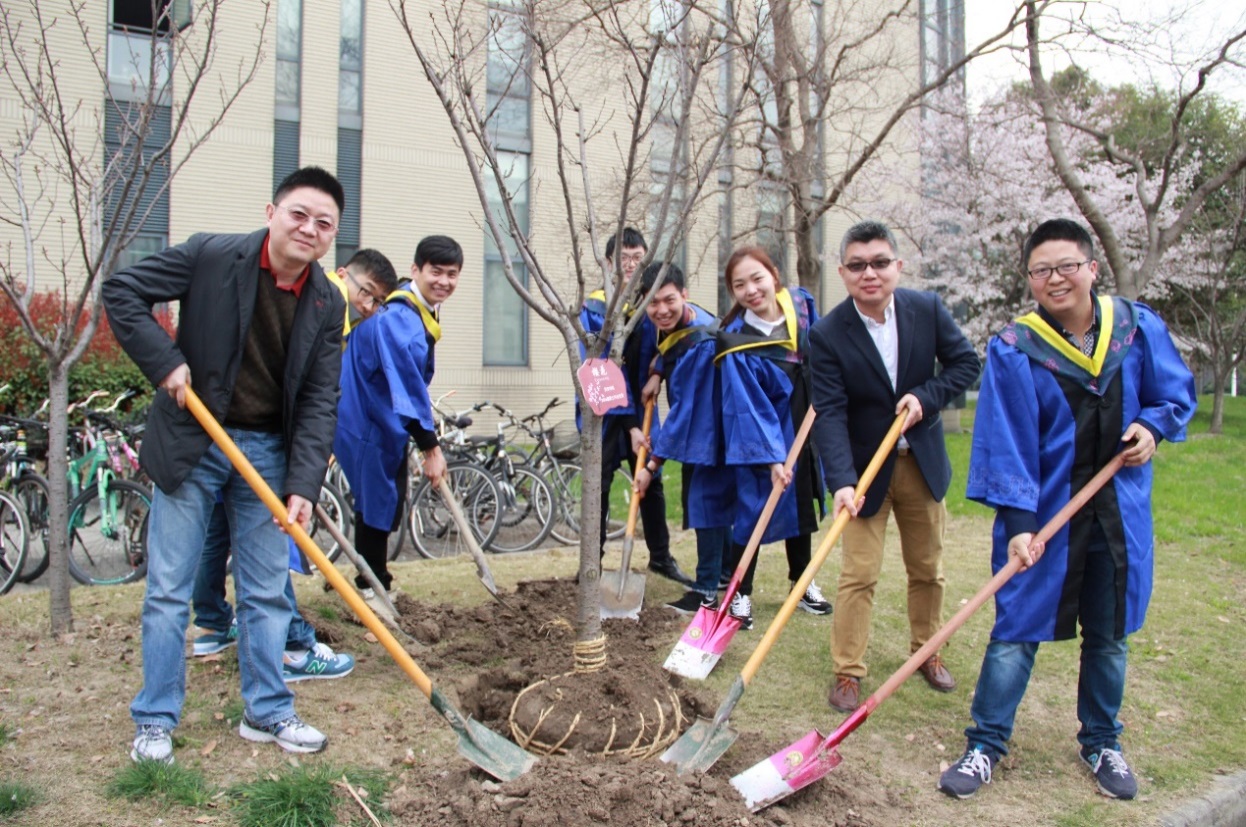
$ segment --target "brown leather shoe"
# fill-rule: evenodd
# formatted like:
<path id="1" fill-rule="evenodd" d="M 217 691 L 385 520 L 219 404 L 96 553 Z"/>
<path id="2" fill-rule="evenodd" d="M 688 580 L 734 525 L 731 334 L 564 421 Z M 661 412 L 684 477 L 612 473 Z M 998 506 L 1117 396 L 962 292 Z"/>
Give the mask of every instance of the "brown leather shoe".
<path id="1" fill-rule="evenodd" d="M 828 702 L 831 707 L 844 712 L 852 712 L 860 706 L 860 678 L 844 675 L 836 675 L 834 684 L 831 688 L 829 695 Z"/>
<path id="2" fill-rule="evenodd" d="M 940 656 L 936 654 L 919 667 L 919 671 L 931 688 L 941 692 L 952 692 L 956 687 L 956 682 L 942 661 Z"/>

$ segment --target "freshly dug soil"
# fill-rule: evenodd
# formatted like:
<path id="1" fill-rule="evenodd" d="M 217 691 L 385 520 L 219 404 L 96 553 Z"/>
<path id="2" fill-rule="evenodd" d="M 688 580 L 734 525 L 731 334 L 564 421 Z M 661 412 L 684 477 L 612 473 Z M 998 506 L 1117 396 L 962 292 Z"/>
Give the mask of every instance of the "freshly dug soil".
<path id="1" fill-rule="evenodd" d="M 658 606 L 645 608 L 639 620 L 605 620 L 608 661 L 602 672 L 572 675 L 576 584 L 568 580 L 524 582 L 503 600 L 474 607 L 424 604 L 404 594 L 396 595 L 401 627 L 427 648 L 417 654 L 422 665 L 444 677 L 459 676 L 454 685 L 460 710 L 511 739 L 512 704 L 527 686 L 546 680 L 526 694 L 517 715 L 528 725 L 548 709 L 537 740 L 549 743 L 574 730 L 559 754 L 541 756 L 534 768 L 513 782 L 499 783 L 465 761 L 407 768 L 387 802 L 398 823 L 426 827 L 550 827 L 568 825 L 767 827 L 774 825 L 880 827 L 888 822 L 871 820 L 859 812 L 862 798 L 874 797 L 860 786 L 868 782 L 842 767 L 821 782 L 760 813 L 751 814 L 727 779 L 744 768 L 739 757 L 726 755 L 710 775 L 682 777 L 655 757 L 699 716 L 712 717 L 721 699 L 662 670 L 659 663 L 688 620 Z M 645 758 L 616 754 L 621 743 L 658 743 Z M 766 740 L 762 734 L 744 732 L 740 743 Z M 894 805 L 880 789 L 880 812 Z"/>

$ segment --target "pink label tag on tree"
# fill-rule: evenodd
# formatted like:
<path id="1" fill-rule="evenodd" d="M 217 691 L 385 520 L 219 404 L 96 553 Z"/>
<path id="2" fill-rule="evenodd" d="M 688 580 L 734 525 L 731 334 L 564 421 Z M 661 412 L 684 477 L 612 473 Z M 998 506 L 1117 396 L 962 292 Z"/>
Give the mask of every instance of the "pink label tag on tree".
<path id="1" fill-rule="evenodd" d="M 599 416 L 604 415 L 608 410 L 627 405 L 627 392 L 624 377 L 619 366 L 608 359 L 593 358 L 585 361 L 576 372 L 587 400 L 594 413 Z"/>

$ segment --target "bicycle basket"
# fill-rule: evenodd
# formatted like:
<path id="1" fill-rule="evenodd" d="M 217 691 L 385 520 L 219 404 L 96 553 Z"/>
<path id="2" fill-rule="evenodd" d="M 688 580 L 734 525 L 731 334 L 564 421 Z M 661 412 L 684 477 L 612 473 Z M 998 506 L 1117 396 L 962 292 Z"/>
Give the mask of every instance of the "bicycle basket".
<path id="1" fill-rule="evenodd" d="M 571 459 L 579 456 L 580 444 L 580 435 L 573 418 L 556 423 L 550 433 L 550 450 L 555 457 L 561 459 Z"/>
<path id="2" fill-rule="evenodd" d="M 25 430 L 26 455 L 34 459 L 41 460 L 47 459 L 49 451 L 49 435 L 47 429 L 37 428 L 29 428 Z"/>

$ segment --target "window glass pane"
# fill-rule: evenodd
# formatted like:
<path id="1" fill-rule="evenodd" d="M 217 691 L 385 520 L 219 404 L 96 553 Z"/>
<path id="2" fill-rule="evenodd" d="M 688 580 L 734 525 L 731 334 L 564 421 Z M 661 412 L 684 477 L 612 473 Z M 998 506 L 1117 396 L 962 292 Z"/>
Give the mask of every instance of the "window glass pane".
<path id="1" fill-rule="evenodd" d="M 127 34 L 121 31 L 111 31 L 108 40 L 108 70 L 110 83 L 131 89 L 140 97 L 145 97 L 147 88 L 150 84 L 153 68 L 156 74 L 156 90 L 161 92 L 168 83 L 171 72 L 171 52 L 165 40 L 154 40 L 149 34 Z M 153 45 L 156 52 L 153 63 Z"/>
<path id="2" fill-rule="evenodd" d="M 495 142 L 502 136 L 507 136 L 521 140 L 526 140 L 529 133 L 530 111 L 528 98 L 524 97 L 509 96 L 499 99 L 490 92 L 487 101 L 487 105 L 491 113 L 490 126 Z"/>
<path id="3" fill-rule="evenodd" d="M 300 80 L 299 65 L 296 61 L 278 60 L 276 67 L 276 75 L 275 98 L 277 103 L 298 106 L 300 102 Z"/>
<path id="4" fill-rule="evenodd" d="M 116 265 L 117 271 L 129 267 L 147 257 L 164 249 L 167 245 L 166 237 L 162 235 L 150 235 L 145 234 L 135 236 L 118 257 Z"/>
<path id="5" fill-rule="evenodd" d="M 495 259 L 486 261 L 484 277 L 484 321 L 483 362 L 487 365 L 513 365 L 520 366 L 528 364 L 527 341 L 527 307 L 506 278 L 502 262 Z M 515 274 L 523 284 L 527 285 L 526 270 L 520 265 L 514 265 Z"/>
<path id="6" fill-rule="evenodd" d="M 342 70 L 339 74 L 339 110 L 343 112 L 361 112 L 361 72 Z"/>
<path id="7" fill-rule="evenodd" d="M 277 57 L 282 60 L 299 60 L 301 52 L 301 42 L 302 4 L 301 0 L 279 0 L 277 7 Z"/>
<path id="8" fill-rule="evenodd" d="M 362 0 L 342 0 L 340 12 L 340 68 L 345 69 L 357 70 L 361 68 L 362 44 L 362 17 L 363 13 Z"/>
<path id="9" fill-rule="evenodd" d="M 517 15 L 491 12 L 490 17 L 491 27 L 488 48 L 487 75 L 488 91 L 527 96 L 529 81 L 525 71 L 526 39 L 521 20 Z"/>
<path id="10" fill-rule="evenodd" d="M 498 156 L 500 167 L 503 172 L 507 191 L 510 195 L 513 209 L 523 232 L 527 234 L 529 225 L 528 180 L 529 158 L 526 154 L 499 152 Z M 485 178 L 489 202 L 494 212 L 505 227 L 503 205 L 494 176 L 486 174 Z M 497 255 L 496 247 L 493 243 L 491 233 L 486 229 L 485 234 L 486 250 L 488 254 Z M 508 238 L 506 243 L 509 256 L 513 259 L 519 257 L 513 241 Z"/>

